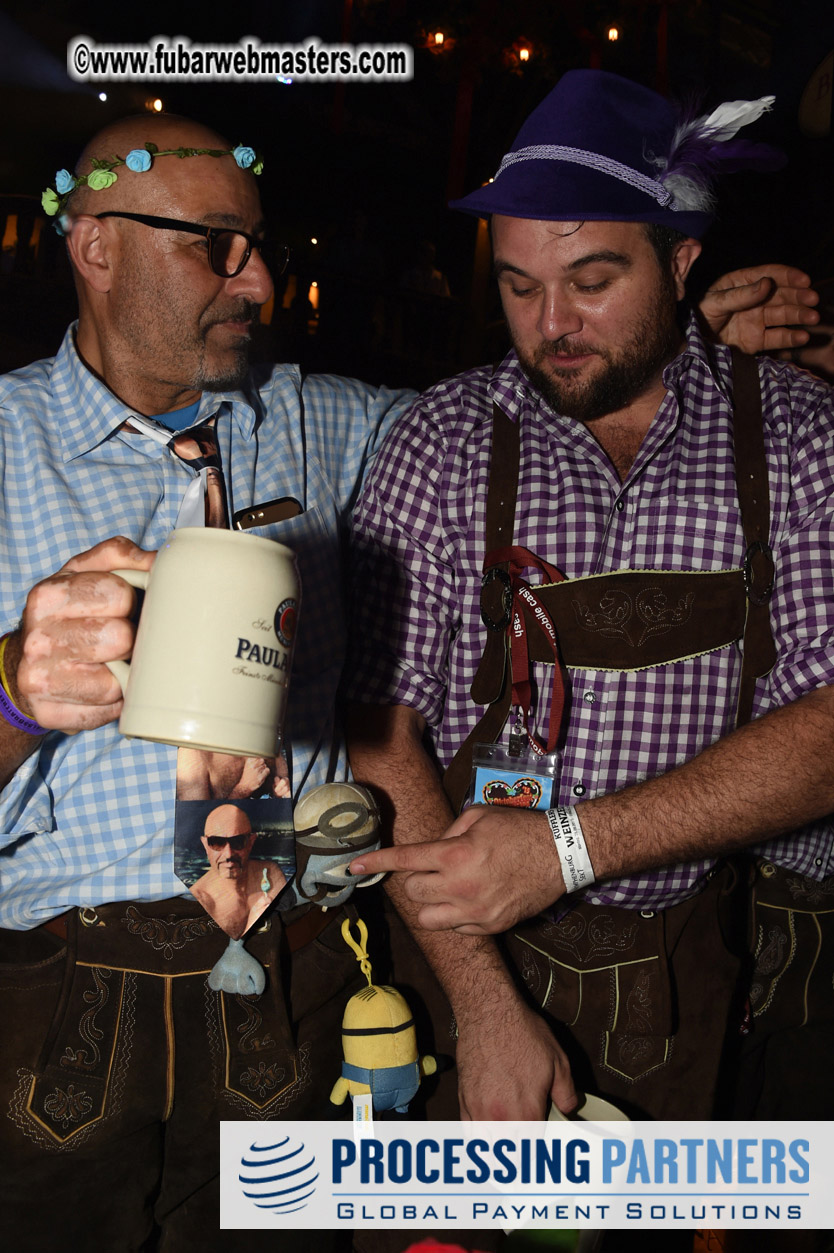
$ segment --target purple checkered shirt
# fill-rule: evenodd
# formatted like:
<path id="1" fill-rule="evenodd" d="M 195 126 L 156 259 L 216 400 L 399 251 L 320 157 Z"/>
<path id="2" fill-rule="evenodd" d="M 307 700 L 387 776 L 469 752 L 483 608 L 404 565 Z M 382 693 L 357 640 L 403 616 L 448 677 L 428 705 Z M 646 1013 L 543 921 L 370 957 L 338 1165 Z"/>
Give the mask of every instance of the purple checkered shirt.
<path id="1" fill-rule="evenodd" d="M 584 426 L 555 414 L 525 378 L 513 353 L 496 370 L 476 369 L 430 389 L 393 428 L 374 465 L 356 513 L 355 641 L 350 696 L 361 703 L 410 705 L 425 716 L 440 764 L 446 766 L 482 712 L 468 694 L 485 643 L 479 608 L 493 399 L 520 428 L 521 448 L 515 540 L 574 578 L 624 569 L 717 570 L 740 567 L 745 550 L 733 470 L 729 349 L 706 347 L 693 323 L 685 350 L 663 372 L 667 392 L 624 484 Z M 754 718 L 834 680 L 834 403 L 829 388 L 792 368 L 765 359 L 760 363 L 776 577 L 770 609 L 779 658 L 771 674 L 757 683 Z M 570 669 L 567 673 L 568 726 L 559 745 L 558 804 L 576 803 L 667 772 L 733 729 L 741 650 L 734 644 L 694 658 L 633 672 Z M 645 909 L 671 906 L 696 892 L 713 863 L 700 861 L 599 883 L 583 895 L 591 902 Z M 818 879 L 834 871 L 834 825 L 821 821 L 761 846 L 768 859 Z M 534 730 L 545 740 L 553 669 L 536 664 L 534 690 L 538 695 Z"/>

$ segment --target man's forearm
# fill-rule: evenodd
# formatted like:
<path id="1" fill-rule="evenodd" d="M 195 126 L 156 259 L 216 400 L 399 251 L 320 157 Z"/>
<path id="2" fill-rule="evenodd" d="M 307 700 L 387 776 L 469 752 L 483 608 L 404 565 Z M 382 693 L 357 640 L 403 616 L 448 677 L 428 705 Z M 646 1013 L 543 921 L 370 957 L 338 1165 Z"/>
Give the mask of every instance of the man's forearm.
<path id="1" fill-rule="evenodd" d="M 351 767 L 358 782 L 373 786 L 383 794 L 391 808 L 394 844 L 420 843 L 440 838 L 455 818 L 435 768 L 422 744 L 422 720 L 405 707 L 358 707 L 349 719 L 349 744 Z M 487 938 L 425 931 L 417 923 L 418 908 L 404 893 L 401 877 L 392 875 L 385 883 L 388 893 L 413 934 L 445 990 L 457 1016 L 483 1005 L 487 988 L 493 988 L 495 980 L 511 986 L 511 979 L 493 941 Z"/>
<path id="2" fill-rule="evenodd" d="M 731 734 L 670 773 L 577 806 L 597 879 L 610 878 L 656 867 L 725 854 L 790 831 L 834 811 L 834 688 L 821 688 Z"/>
<path id="3" fill-rule="evenodd" d="M 669 773 L 576 806 L 597 882 L 660 868 L 724 855 L 794 830 L 834 812 L 834 688 L 822 688 L 731 733 Z M 565 893 L 565 884 L 546 817 L 542 813 L 516 812 L 480 805 L 463 812 L 442 840 L 373 853 L 357 861 L 360 872 L 404 871 L 403 891 L 418 907 L 418 924 L 429 931 L 455 931 L 474 936 L 499 933 L 547 908 Z"/>
<path id="4" fill-rule="evenodd" d="M 395 875 L 388 880 L 389 893 L 418 941 L 448 996 L 456 1016 L 459 1033 L 456 1055 L 461 1116 L 479 1119 L 542 1119 L 551 1098 L 565 1113 L 576 1107 L 577 1099 L 567 1059 L 542 1018 L 525 1005 L 494 942 L 489 937 L 427 932 L 416 925 L 417 908 L 403 890 L 405 876 Z M 394 837 L 401 847 L 420 841 L 438 841 L 453 817 L 434 765 L 422 746 L 423 721 L 410 709 L 359 708 L 352 720 L 351 765 L 358 779 L 378 789 L 392 806 Z"/>

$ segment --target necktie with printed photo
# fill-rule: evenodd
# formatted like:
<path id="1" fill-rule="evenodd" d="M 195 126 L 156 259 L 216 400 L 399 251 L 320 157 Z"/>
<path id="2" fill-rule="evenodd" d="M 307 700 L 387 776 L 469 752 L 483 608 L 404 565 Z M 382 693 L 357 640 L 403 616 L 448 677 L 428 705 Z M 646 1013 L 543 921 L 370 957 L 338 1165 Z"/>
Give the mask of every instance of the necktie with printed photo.
<path id="1" fill-rule="evenodd" d="M 295 859 L 290 782 L 285 755 L 276 758 L 244 757 L 183 747 L 178 750 L 175 822 L 175 872 L 221 928 L 237 941 L 249 930 L 294 875 Z M 168 443 L 173 452 L 200 472 L 204 485 L 205 526 L 228 527 L 227 496 L 214 423 L 205 423 L 174 435 Z"/>

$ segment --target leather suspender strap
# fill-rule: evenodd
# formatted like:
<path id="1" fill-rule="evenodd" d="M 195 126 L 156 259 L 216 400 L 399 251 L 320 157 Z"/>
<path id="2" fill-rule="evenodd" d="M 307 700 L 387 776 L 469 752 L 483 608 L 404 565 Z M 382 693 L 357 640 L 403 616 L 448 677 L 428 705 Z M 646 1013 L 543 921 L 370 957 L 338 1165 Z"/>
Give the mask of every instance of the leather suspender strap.
<path id="1" fill-rule="evenodd" d="M 517 423 L 510 420 L 497 404 L 493 402 L 493 446 L 486 514 L 486 552 L 512 546 L 519 471 L 520 441 Z"/>
<path id="2" fill-rule="evenodd" d="M 733 349 L 734 450 L 737 486 L 744 537 L 747 545 L 743 567 L 747 609 L 743 639 L 743 655 L 736 714 L 736 727 L 741 726 L 750 721 L 756 678 L 768 673 L 777 660 L 769 612 L 769 603 L 774 581 L 773 553 L 769 545 L 770 511 L 767 466 L 765 453 L 760 384 L 756 359 Z"/>
<path id="3" fill-rule="evenodd" d="M 484 714 L 459 749 L 443 777 L 443 786 L 457 814 L 469 785 L 473 745 L 479 742 L 492 742 L 499 737 L 510 708 L 511 680 L 508 631 L 512 602 L 508 570 L 509 562 L 494 567 L 482 590 L 482 617 L 487 630 L 484 652 L 471 688 L 472 699 L 478 704 L 487 706 Z M 486 553 L 512 546 L 518 484 L 520 441 L 517 427 L 497 405 L 493 403 L 493 429 L 490 473 L 486 510 Z"/>
<path id="4" fill-rule="evenodd" d="M 492 447 L 485 524 L 486 554 L 512 547 L 518 485 L 520 441 L 517 427 L 497 405 L 493 403 L 492 426 Z M 471 695 L 477 704 L 490 704 L 501 694 L 509 654 L 507 632 L 510 621 L 511 603 L 508 560 L 493 566 L 486 576 L 482 590 L 482 619 L 488 631 L 483 658 L 472 685 Z"/>

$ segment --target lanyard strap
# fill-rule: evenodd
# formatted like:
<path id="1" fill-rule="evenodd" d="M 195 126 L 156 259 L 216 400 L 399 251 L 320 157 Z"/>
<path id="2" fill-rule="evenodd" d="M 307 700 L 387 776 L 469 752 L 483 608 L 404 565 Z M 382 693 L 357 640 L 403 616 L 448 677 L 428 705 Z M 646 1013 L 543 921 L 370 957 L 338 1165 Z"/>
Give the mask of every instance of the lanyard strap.
<path id="1" fill-rule="evenodd" d="M 550 583 L 564 582 L 564 575 L 553 566 L 537 557 L 524 547 L 492 550 L 485 558 L 486 568 L 500 566 L 507 571 L 512 599 L 510 628 L 511 705 L 518 707 L 520 724 L 526 733 L 531 749 L 540 756 L 553 752 L 557 743 L 564 707 L 564 682 L 555 627 L 547 610 L 526 580 L 521 577 L 523 570 L 531 568 L 541 572 Z M 532 707 L 532 688 L 530 680 L 530 661 L 527 626 L 523 610 L 525 605 L 529 608 L 545 637 L 554 663 L 554 678 L 550 709 L 547 744 L 543 746 L 530 730 Z"/>

